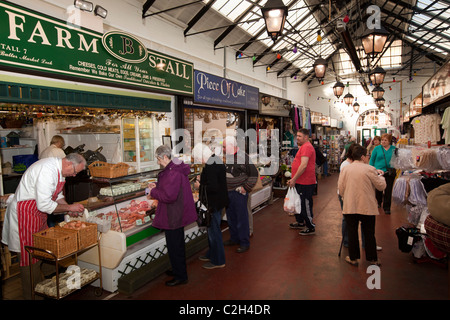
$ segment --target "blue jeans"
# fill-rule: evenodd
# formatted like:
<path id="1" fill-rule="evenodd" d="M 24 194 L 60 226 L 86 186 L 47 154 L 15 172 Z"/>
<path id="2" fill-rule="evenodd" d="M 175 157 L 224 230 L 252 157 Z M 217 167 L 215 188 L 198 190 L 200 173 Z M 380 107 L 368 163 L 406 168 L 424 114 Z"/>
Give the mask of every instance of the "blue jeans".
<path id="1" fill-rule="evenodd" d="M 205 256 L 210 259 L 211 263 L 215 265 L 221 265 L 225 264 L 225 255 L 221 229 L 220 225 L 221 221 L 222 209 L 212 213 L 211 222 L 208 228 L 208 238 L 209 248 Z"/>
<path id="2" fill-rule="evenodd" d="M 229 201 L 229 205 L 226 210 L 227 220 L 230 232 L 230 240 L 238 244 L 243 247 L 247 247 L 250 245 L 249 238 L 249 224 L 248 211 L 247 206 L 248 194 L 244 195 L 236 191 L 228 191 Z"/>

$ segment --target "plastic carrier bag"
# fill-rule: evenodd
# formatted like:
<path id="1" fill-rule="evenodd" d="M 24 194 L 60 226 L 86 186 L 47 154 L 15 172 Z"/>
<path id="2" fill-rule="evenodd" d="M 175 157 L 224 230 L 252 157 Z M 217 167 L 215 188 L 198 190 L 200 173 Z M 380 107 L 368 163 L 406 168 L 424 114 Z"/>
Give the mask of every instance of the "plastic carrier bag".
<path id="1" fill-rule="evenodd" d="M 295 188 L 291 187 L 289 187 L 288 191 L 284 200 L 284 211 L 291 215 L 298 214 L 300 214 L 301 210 L 301 203 L 300 196 L 297 192 Z"/>

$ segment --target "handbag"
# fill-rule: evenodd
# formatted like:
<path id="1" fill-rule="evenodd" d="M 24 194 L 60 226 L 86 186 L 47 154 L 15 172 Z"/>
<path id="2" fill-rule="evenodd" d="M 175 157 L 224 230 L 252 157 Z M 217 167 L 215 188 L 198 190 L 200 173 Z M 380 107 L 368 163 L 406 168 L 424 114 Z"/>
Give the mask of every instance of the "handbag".
<path id="1" fill-rule="evenodd" d="M 386 175 L 391 177 L 395 177 L 396 175 L 396 169 L 394 168 L 389 168 L 387 162 L 384 150 L 384 147 L 382 147 L 382 151 L 383 153 L 386 166 L 387 170 L 384 174 L 386 177 Z"/>
<path id="2" fill-rule="evenodd" d="M 211 218 L 211 214 L 208 205 L 207 197 L 206 192 L 206 187 L 202 185 L 200 185 L 199 195 L 199 199 L 197 200 L 195 204 L 197 215 L 197 223 L 198 227 L 208 227 L 210 226 Z"/>

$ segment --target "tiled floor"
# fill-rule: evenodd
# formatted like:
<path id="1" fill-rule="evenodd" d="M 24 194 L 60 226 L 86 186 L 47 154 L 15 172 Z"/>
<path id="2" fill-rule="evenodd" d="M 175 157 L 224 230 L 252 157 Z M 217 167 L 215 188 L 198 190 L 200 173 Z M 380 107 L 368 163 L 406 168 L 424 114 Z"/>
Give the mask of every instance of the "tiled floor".
<path id="1" fill-rule="evenodd" d="M 88 287 L 73 295 L 68 299 L 87 300 L 106 299 L 115 300 L 307 300 L 449 300 L 449 272 L 446 264 L 426 261 L 418 263 L 411 254 L 403 253 L 399 250 L 395 229 L 407 223 L 404 207 L 393 205 L 392 215 L 381 214 L 377 217 L 376 228 L 377 244 L 383 248 L 378 254 L 382 264 L 377 274 L 368 271 L 363 252 L 359 267 L 352 266 L 344 261 L 348 249 L 343 248 L 341 257 L 338 256 L 341 240 L 341 225 L 342 217 L 336 191 L 338 174 L 334 174 L 319 181 L 318 195 L 314 197 L 314 217 L 316 225 L 316 235 L 300 236 L 297 231 L 289 229 L 288 225 L 294 219 L 282 211 L 283 199 L 278 200 L 254 214 L 254 235 L 251 239 L 251 248 L 247 253 L 235 253 L 236 247 L 226 247 L 226 267 L 222 269 L 206 270 L 200 266 L 204 263 L 197 258 L 203 254 L 205 249 L 188 259 L 189 284 L 168 288 L 164 283 L 171 278 L 164 273 L 130 295 L 106 292 L 100 297 L 95 297 L 93 287 Z M 370 289 L 366 283 L 378 283 L 382 287 Z M 228 230 L 222 234 L 225 241 L 228 237 Z M 372 279 L 378 275 L 379 282 Z"/>

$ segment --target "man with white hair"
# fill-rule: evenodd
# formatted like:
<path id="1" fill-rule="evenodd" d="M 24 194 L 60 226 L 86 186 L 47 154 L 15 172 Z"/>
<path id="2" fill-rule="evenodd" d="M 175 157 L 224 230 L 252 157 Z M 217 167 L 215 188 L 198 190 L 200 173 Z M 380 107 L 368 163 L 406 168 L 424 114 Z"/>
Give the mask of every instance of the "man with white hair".
<path id="1" fill-rule="evenodd" d="M 240 245 L 235 252 L 242 253 L 248 251 L 250 244 L 249 239 L 250 235 L 249 226 L 248 211 L 247 207 L 248 195 L 252 190 L 256 183 L 258 178 L 258 171 L 256 167 L 251 161 L 249 157 L 243 150 L 239 150 L 235 136 L 227 136 L 223 143 L 223 150 L 226 157 L 226 173 L 229 202 L 226 212 L 230 233 L 230 239 L 224 242 L 224 245 Z"/>

